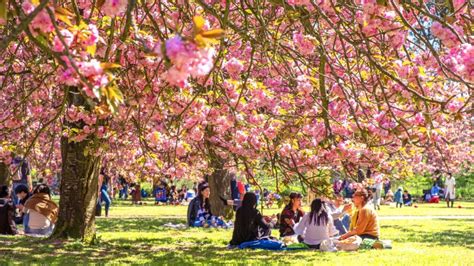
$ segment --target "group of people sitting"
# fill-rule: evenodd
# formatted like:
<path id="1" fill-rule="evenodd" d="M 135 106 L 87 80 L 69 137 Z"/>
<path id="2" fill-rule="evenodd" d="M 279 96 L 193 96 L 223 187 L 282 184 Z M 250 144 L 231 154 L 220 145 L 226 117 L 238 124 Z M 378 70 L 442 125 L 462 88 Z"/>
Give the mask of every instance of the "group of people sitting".
<path id="1" fill-rule="evenodd" d="M 51 192 L 49 187 L 44 184 L 39 184 L 33 189 L 33 193 L 31 195 L 26 185 L 20 185 L 15 187 L 12 193 L 15 193 L 17 202 L 14 202 L 8 186 L 0 186 L 0 234 L 8 234 L 13 235 L 18 234 L 17 224 L 23 224 L 25 234 L 32 235 L 48 236 L 52 233 L 58 217 L 58 207 L 56 203 L 51 200 Z"/>
<path id="2" fill-rule="evenodd" d="M 361 238 L 379 239 L 379 226 L 376 211 L 366 205 L 370 199 L 367 189 L 361 189 L 354 192 L 352 196 L 353 204 L 344 204 L 342 196 L 338 196 L 334 201 L 323 198 L 317 198 L 312 201 L 310 212 L 306 213 L 301 209 L 302 201 L 302 195 L 298 193 L 291 193 L 289 202 L 279 216 L 263 216 L 257 208 L 257 195 L 252 192 L 246 192 L 236 211 L 236 216 L 230 246 L 238 246 L 242 243 L 271 237 L 271 229 L 279 225 L 280 238 L 292 237 L 312 248 L 319 249 L 321 241 L 336 237 L 341 240 L 357 235 Z M 211 207 L 209 202 L 210 190 L 207 183 L 200 183 L 198 190 L 198 195 L 189 203 L 187 219 L 190 227 L 217 227 L 226 225 L 222 218 L 214 216 L 211 212 Z M 229 200 L 226 205 L 235 205 L 235 201 Z M 351 210 L 353 205 L 355 209 Z"/>
<path id="3" fill-rule="evenodd" d="M 347 204 L 342 206 L 342 198 L 338 197 L 335 201 L 331 201 L 321 198 L 317 198 L 312 201 L 310 212 L 304 213 L 301 207 L 302 196 L 298 193 L 294 193 L 290 194 L 290 202 L 283 210 L 278 221 L 280 225 L 280 238 L 293 237 L 304 243 L 310 248 L 319 249 L 322 242 L 336 236 L 341 240 L 356 235 L 362 238 L 378 239 L 379 235 L 379 228 L 376 212 L 371 208 L 366 207 L 369 197 L 368 192 L 364 189 L 354 192 L 352 199 L 356 208 L 350 217 L 351 209 L 351 205 Z M 270 237 L 271 229 L 276 223 L 272 221 L 271 217 L 263 217 L 256 208 L 255 195 L 251 192 L 247 192 L 244 197 L 241 207 L 237 210 L 233 236 L 229 244 L 236 246 L 246 242 L 256 240 L 265 237 Z"/>
<path id="4" fill-rule="evenodd" d="M 187 189 L 186 185 L 183 185 L 179 190 L 176 185 L 169 186 L 167 183 L 162 181 L 155 188 L 153 191 L 153 194 L 155 198 L 155 204 L 167 204 L 176 205 L 194 198 L 196 194 L 195 189 Z"/>

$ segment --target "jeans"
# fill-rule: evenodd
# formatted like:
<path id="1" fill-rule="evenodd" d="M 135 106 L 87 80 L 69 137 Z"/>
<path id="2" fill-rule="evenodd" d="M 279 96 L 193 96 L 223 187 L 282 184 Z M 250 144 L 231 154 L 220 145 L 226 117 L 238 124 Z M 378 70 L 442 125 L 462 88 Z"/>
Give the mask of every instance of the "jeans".
<path id="1" fill-rule="evenodd" d="M 28 213 L 24 215 L 23 222 L 24 230 L 25 234 L 29 234 L 38 235 L 48 236 L 51 235 L 54 229 L 54 225 L 52 223 L 49 227 L 40 229 L 33 229 L 28 226 L 29 220 L 29 213 Z"/>
<path id="2" fill-rule="evenodd" d="M 29 234 L 40 235 L 47 236 L 51 235 L 54 229 L 54 227 L 52 224 L 51 226 L 46 228 L 40 229 L 32 229 L 28 227 L 25 227 L 25 234 Z"/>
<path id="3" fill-rule="evenodd" d="M 105 203 L 105 215 L 108 216 L 109 210 L 111 204 L 111 200 L 106 190 L 102 189 L 104 190 L 101 190 L 101 201 Z"/>
<path id="4" fill-rule="evenodd" d="M 345 214 L 342 218 L 334 220 L 334 225 L 337 230 L 338 230 L 340 236 L 346 233 L 347 233 L 350 226 L 350 221 L 351 219 L 349 215 L 347 214 Z"/>
<path id="5" fill-rule="evenodd" d="M 122 199 L 127 199 L 128 197 L 128 185 L 126 185 L 120 190 L 119 195 L 119 197 Z"/>

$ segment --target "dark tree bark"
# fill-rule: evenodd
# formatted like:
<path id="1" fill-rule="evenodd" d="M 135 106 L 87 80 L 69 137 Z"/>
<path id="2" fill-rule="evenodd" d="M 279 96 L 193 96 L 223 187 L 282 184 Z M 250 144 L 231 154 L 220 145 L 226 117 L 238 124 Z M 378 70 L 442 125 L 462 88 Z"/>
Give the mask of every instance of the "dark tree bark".
<path id="1" fill-rule="evenodd" d="M 225 161 L 220 158 L 214 157 L 211 161 L 211 165 L 214 169 L 212 175 L 208 178 L 209 186 L 211 191 L 210 198 L 211 210 L 214 215 L 219 216 L 223 216 L 227 219 L 231 219 L 233 216 L 233 209 L 229 206 L 225 206 L 219 197 L 221 196 L 227 199 L 231 199 L 230 188 L 230 184 L 231 176 L 228 171 L 223 168 Z"/>
<path id="2" fill-rule="evenodd" d="M 4 163 L 0 163 L 0 185 L 10 185 L 8 184 L 9 182 L 8 178 L 9 174 L 9 167 Z"/>
<path id="3" fill-rule="evenodd" d="M 59 217 L 52 238 L 67 238 L 80 239 L 86 243 L 93 243 L 95 240 L 95 211 L 98 194 L 98 179 L 100 164 L 100 157 L 94 155 L 95 148 L 98 144 L 98 140 L 91 136 L 80 142 L 72 142 L 66 137 L 61 137 L 61 145 L 62 165 L 60 191 L 59 212 Z M 74 93 L 70 93 L 68 101 L 69 105 L 83 106 L 88 107 L 86 102 L 80 94 Z M 75 128 L 80 129 L 84 126 L 81 121 L 73 123 L 65 121 L 64 125 L 70 129 Z"/>

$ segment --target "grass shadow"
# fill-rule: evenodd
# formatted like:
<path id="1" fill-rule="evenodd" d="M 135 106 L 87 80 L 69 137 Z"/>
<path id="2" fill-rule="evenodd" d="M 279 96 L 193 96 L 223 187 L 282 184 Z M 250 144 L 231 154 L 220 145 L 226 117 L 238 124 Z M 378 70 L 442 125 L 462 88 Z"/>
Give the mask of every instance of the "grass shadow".
<path id="1" fill-rule="evenodd" d="M 439 219 L 434 220 L 448 221 L 453 229 L 433 231 L 426 231 L 422 226 L 414 227 L 419 224 L 415 224 L 412 228 L 406 226 L 392 225 L 382 225 L 381 230 L 388 228 L 395 229 L 404 233 L 395 237 L 394 241 L 399 242 L 414 242 L 427 243 L 434 246 L 462 246 L 474 250 L 474 237 L 472 237 L 472 232 L 474 232 L 474 220 L 467 219 L 463 220 Z M 467 230 L 460 230 L 455 228 L 466 227 L 467 223 Z"/>

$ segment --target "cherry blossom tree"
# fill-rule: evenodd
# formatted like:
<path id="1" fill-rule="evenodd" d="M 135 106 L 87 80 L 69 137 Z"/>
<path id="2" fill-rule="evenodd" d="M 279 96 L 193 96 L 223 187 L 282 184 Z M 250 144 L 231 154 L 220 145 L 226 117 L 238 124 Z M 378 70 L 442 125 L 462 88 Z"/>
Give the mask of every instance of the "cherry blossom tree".
<path id="1" fill-rule="evenodd" d="M 168 176 L 175 178 L 197 177 L 207 173 L 214 192 L 211 199 L 217 214 L 225 213 L 218 198 L 229 178 L 228 170 L 242 172 L 250 182 L 258 185 L 257 172 L 271 175 L 277 184 L 299 180 L 318 193 L 323 184 L 318 178 L 333 168 L 355 177 L 358 167 L 367 167 L 402 177 L 410 173 L 439 168 L 454 172 L 462 166 L 472 164 L 472 90 L 473 84 L 472 7 L 467 0 L 418 2 L 386 0 L 320 1 L 138 1 L 134 0 L 70 1 L 8 1 L 0 8 L 1 36 L 0 101 L 2 108 L 0 119 L 0 157 L 8 165 L 13 153 L 32 158 L 38 167 L 62 170 L 60 217 L 54 236 L 80 238 L 90 243 L 94 237 L 94 210 L 97 197 L 97 175 L 101 162 L 106 161 L 109 167 L 134 173 L 135 178 L 145 175 Z"/>

